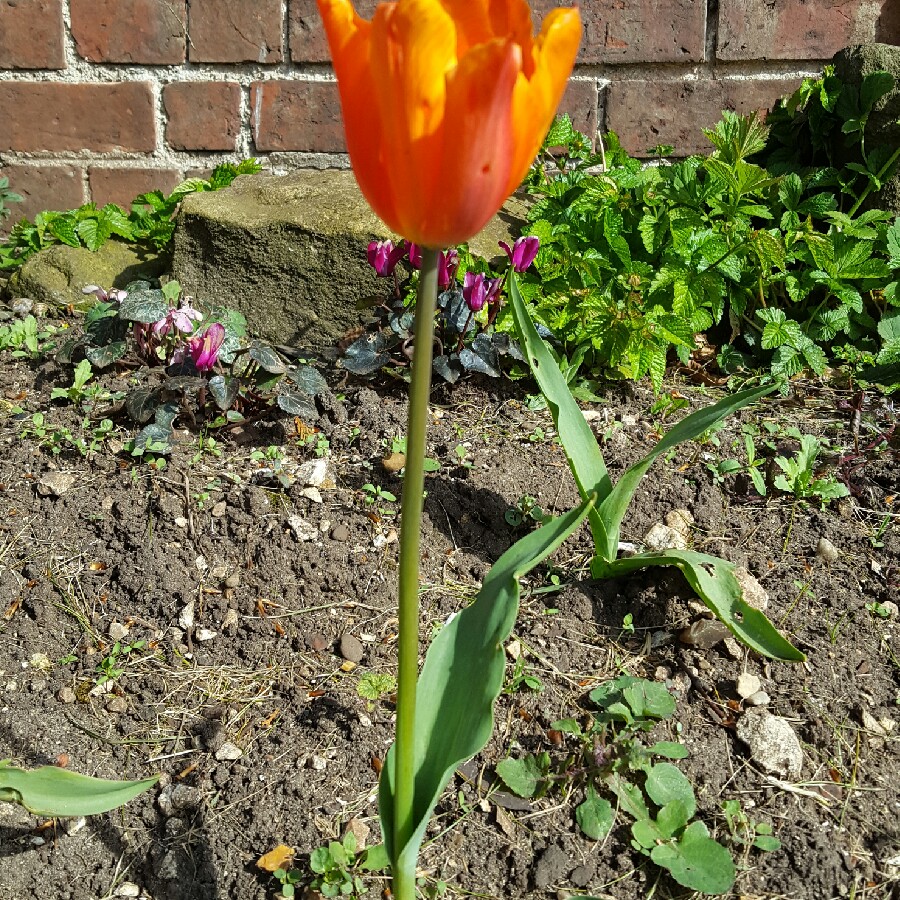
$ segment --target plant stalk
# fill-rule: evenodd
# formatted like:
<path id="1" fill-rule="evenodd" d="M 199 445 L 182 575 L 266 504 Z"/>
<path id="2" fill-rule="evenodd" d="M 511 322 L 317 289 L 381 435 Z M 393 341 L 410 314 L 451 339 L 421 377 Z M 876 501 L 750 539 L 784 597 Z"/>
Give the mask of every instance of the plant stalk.
<path id="1" fill-rule="evenodd" d="M 419 566 L 428 408 L 431 383 L 433 336 L 437 294 L 439 250 L 423 249 L 415 318 L 414 351 L 412 360 L 405 472 L 402 490 L 399 565 L 399 620 L 397 714 L 395 756 L 395 783 L 393 896 L 398 900 L 415 900 L 415 857 L 402 853 L 412 835 L 414 822 L 415 782 L 416 691 L 418 672 L 419 621 Z"/>

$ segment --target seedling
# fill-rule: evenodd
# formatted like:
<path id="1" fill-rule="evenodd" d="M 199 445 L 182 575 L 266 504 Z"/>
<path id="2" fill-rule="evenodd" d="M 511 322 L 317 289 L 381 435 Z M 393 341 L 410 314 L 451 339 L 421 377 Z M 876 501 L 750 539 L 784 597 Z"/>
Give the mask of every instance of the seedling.
<path id="1" fill-rule="evenodd" d="M 93 375 L 91 364 L 87 359 L 83 359 L 76 367 L 73 374 L 73 384 L 67 388 L 53 388 L 51 392 L 51 400 L 66 400 L 72 403 L 82 402 L 88 395 L 85 386 Z"/>
<path id="2" fill-rule="evenodd" d="M 98 687 L 110 681 L 116 681 L 125 671 L 126 658 L 133 653 L 145 649 L 148 644 L 146 640 L 141 640 L 127 645 L 122 645 L 120 641 L 115 643 L 107 656 L 97 666 L 98 675 L 95 680 Z"/>
<path id="3" fill-rule="evenodd" d="M 367 506 L 374 506 L 379 503 L 392 504 L 398 500 L 395 495 L 379 486 L 369 483 L 365 483 L 362 487 L 364 501 Z M 392 516 L 396 514 L 395 510 L 386 508 L 382 506 L 377 506 L 378 512 L 384 516 Z"/>
<path id="4" fill-rule="evenodd" d="M 469 458 L 469 449 L 462 444 L 458 444 L 454 449 L 454 453 L 460 466 L 471 469 L 474 463 Z"/>
<path id="5" fill-rule="evenodd" d="M 356 848 L 357 844 L 354 834 L 349 830 L 342 842 L 332 841 L 326 846 L 316 849 L 310 856 L 310 868 L 316 876 L 311 883 L 312 888 L 319 891 L 325 898 L 338 897 L 357 897 L 367 891 L 359 875 L 355 871 L 357 860 Z"/>
<path id="6" fill-rule="evenodd" d="M 516 506 L 508 508 L 504 514 L 504 518 L 507 524 L 514 528 L 518 527 L 528 520 L 539 525 L 543 524 L 551 518 L 537 503 L 537 499 L 529 495 L 524 495 L 517 501 Z"/>
<path id="7" fill-rule="evenodd" d="M 533 670 L 527 669 L 523 653 L 516 659 L 512 674 L 508 684 L 504 690 L 505 694 L 513 694 L 519 691 L 526 689 L 536 693 L 541 693 L 544 689 L 544 684 L 538 676 L 533 674 Z"/>
<path id="8" fill-rule="evenodd" d="M 800 437 L 800 447 L 795 457 L 789 458 L 782 456 L 777 456 L 774 461 L 784 474 L 776 475 L 774 482 L 775 487 L 800 499 L 818 498 L 824 506 L 832 500 L 847 496 L 849 492 L 848 488 L 837 481 L 833 475 L 816 477 L 816 462 L 823 445 L 816 437 L 807 434 Z"/>
<path id="9" fill-rule="evenodd" d="M 367 710 L 372 711 L 381 699 L 394 693 L 397 687 L 396 678 L 390 673 L 365 672 L 361 675 L 357 687 L 357 692 L 360 697 L 367 700 Z"/>
<path id="10" fill-rule="evenodd" d="M 704 822 L 694 819 L 696 800 L 692 786 L 679 769 L 669 762 L 654 762 L 654 758 L 681 759 L 688 753 L 681 743 L 660 741 L 647 747 L 639 737 L 675 712 L 675 701 L 663 685 L 631 676 L 622 676 L 595 689 L 589 696 L 601 710 L 588 720 L 563 719 L 550 726 L 561 735 L 568 735 L 575 745 L 564 758 L 554 760 L 548 752 L 500 762 L 497 772 L 512 792 L 524 797 L 539 797 L 558 786 L 568 784 L 583 788 L 583 801 L 575 809 L 575 819 L 584 835 L 596 841 L 605 837 L 613 828 L 619 809 L 632 818 L 632 846 L 670 873 L 680 885 L 705 893 L 724 893 L 732 887 L 736 871 L 729 851 L 711 838 Z M 615 805 L 604 794 L 614 795 Z"/>
<path id="11" fill-rule="evenodd" d="M 771 852 L 780 849 L 782 842 L 773 836 L 771 825 L 764 823 L 757 823 L 750 819 L 737 799 L 723 801 L 722 807 L 726 820 L 730 837 L 733 844 L 742 846 L 747 849 L 753 848 L 766 852 Z"/>
<path id="12" fill-rule="evenodd" d="M 27 357 L 34 358 L 46 349 L 45 342 L 55 330 L 49 327 L 39 329 L 37 318 L 32 315 L 28 315 L 23 318 L 0 326 L 0 351 L 10 349 L 12 357 L 17 358 Z"/>

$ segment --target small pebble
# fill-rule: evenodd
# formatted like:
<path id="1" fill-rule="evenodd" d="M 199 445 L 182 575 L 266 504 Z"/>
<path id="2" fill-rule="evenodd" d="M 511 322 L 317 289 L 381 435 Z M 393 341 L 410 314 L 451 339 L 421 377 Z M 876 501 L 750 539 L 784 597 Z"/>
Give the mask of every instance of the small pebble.
<path id="1" fill-rule="evenodd" d="M 124 882 L 116 888 L 113 897 L 131 898 L 135 898 L 139 897 L 141 892 L 140 888 L 137 884 L 130 882 Z"/>
<path id="2" fill-rule="evenodd" d="M 113 695 L 107 698 L 105 705 L 108 712 L 120 714 L 127 711 L 127 702 L 125 698 L 115 695 Z"/>
<path id="3" fill-rule="evenodd" d="M 298 541 L 302 542 L 306 542 L 314 540 L 318 537 L 318 529 L 308 521 L 295 514 L 288 517 L 287 523 L 293 532 Z"/>
<path id="4" fill-rule="evenodd" d="M 678 636 L 681 643 L 701 649 L 710 649 L 730 634 L 728 628 L 717 620 L 702 619 L 695 622 L 680 632 Z"/>
<path id="5" fill-rule="evenodd" d="M 305 497 L 314 503 L 321 504 L 323 501 L 320 491 L 317 487 L 310 486 L 302 489 L 300 492 L 301 496 Z"/>
<path id="6" fill-rule="evenodd" d="M 188 519 L 182 516 L 178 516 L 174 520 L 175 525 L 181 528 L 187 528 L 188 524 Z"/>
<path id="7" fill-rule="evenodd" d="M 30 667 L 36 670 L 46 672 L 52 670 L 52 663 L 47 654 L 40 652 L 32 654 L 29 658 L 28 663 Z"/>
<path id="8" fill-rule="evenodd" d="M 344 523 L 337 523 L 331 531 L 330 536 L 332 540 L 339 542 L 347 542 L 350 538 L 350 528 Z"/>
<path id="9" fill-rule="evenodd" d="M 664 520 L 666 525 L 670 528 L 679 533 L 686 539 L 689 537 L 691 529 L 695 521 L 691 512 L 686 509 L 680 508 L 671 511 L 667 513 Z"/>
<path id="10" fill-rule="evenodd" d="M 229 608 L 226 613 L 222 621 L 222 631 L 234 629 L 239 625 L 239 617 L 236 609 Z"/>
<path id="11" fill-rule="evenodd" d="M 363 645 L 354 635 L 349 634 L 345 634 L 340 638 L 339 648 L 339 652 L 343 659 L 355 663 L 361 662 L 365 653 L 365 649 Z"/>
<path id="12" fill-rule="evenodd" d="M 734 569 L 734 574 L 741 588 L 744 601 L 754 608 L 764 612 L 767 609 L 769 600 L 768 594 L 755 577 L 745 567 L 739 566 Z"/>
<path id="13" fill-rule="evenodd" d="M 644 543 L 648 550 L 657 552 L 669 549 L 686 549 L 687 543 L 684 535 L 670 526 L 657 522 L 644 536 Z"/>
<path id="14" fill-rule="evenodd" d="M 227 509 L 226 501 L 222 500 L 214 504 L 211 510 L 211 516 L 215 518 L 220 518 L 226 515 Z"/>
<path id="15" fill-rule="evenodd" d="M 829 563 L 835 562 L 838 558 L 840 554 L 836 546 L 825 537 L 821 537 L 818 542 L 816 549 L 816 556 L 824 562 Z"/>
<path id="16" fill-rule="evenodd" d="M 325 650 L 329 647 L 330 643 L 329 639 L 323 634 L 319 633 L 315 633 L 307 636 L 306 641 L 309 649 L 315 652 L 321 652 Z"/>
<path id="17" fill-rule="evenodd" d="M 129 629 L 121 623 L 113 621 L 108 628 L 108 635 L 111 640 L 115 642 L 120 641 L 127 636 Z"/>
<path id="18" fill-rule="evenodd" d="M 83 829 L 86 825 L 86 818 L 82 816 L 65 819 L 64 821 L 63 828 L 66 833 L 71 836 Z"/>
<path id="19" fill-rule="evenodd" d="M 327 767 L 327 760 L 323 757 L 316 755 L 312 755 L 308 761 L 308 767 L 316 771 L 324 771 Z"/>
<path id="20" fill-rule="evenodd" d="M 297 469 L 296 476 L 298 481 L 305 486 L 310 486 L 320 488 L 326 488 L 334 485 L 334 480 L 329 471 L 329 460 L 325 457 L 305 462 Z"/>
<path id="21" fill-rule="evenodd" d="M 212 640 L 217 636 L 218 632 L 209 628 L 199 627 L 194 631 L 194 638 L 199 642 L 204 642 Z"/>
<path id="22" fill-rule="evenodd" d="M 745 702 L 748 706 L 757 707 L 767 706 L 771 700 L 770 696 L 764 691 L 760 690 L 746 698 Z"/>
<path id="23" fill-rule="evenodd" d="M 761 681 L 757 676 L 749 673 L 743 673 L 737 678 L 736 688 L 738 695 L 744 700 L 760 691 L 761 687 Z"/>
<path id="24" fill-rule="evenodd" d="M 224 579 L 224 587 L 232 589 L 239 587 L 241 582 L 241 573 L 236 571 Z"/>
<path id="25" fill-rule="evenodd" d="M 45 497 L 50 496 L 60 496 L 67 492 L 75 483 L 76 479 L 76 475 L 60 472 L 49 472 L 40 479 L 37 486 L 37 490 L 40 495 Z"/>
<path id="26" fill-rule="evenodd" d="M 219 761 L 234 761 L 240 759 L 243 755 L 243 751 L 233 743 L 229 742 L 225 742 L 221 746 L 215 753 L 215 759 Z"/>

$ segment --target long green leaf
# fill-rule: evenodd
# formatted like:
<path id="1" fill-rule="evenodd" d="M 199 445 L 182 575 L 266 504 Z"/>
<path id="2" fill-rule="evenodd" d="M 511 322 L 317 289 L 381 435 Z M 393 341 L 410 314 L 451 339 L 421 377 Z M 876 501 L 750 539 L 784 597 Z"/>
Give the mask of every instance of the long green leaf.
<path id="1" fill-rule="evenodd" d="M 427 651 L 417 690 L 416 715 L 414 831 L 404 848 L 394 847 L 394 745 L 389 749 L 380 782 L 379 805 L 382 829 L 389 855 L 397 868 L 416 858 L 430 815 L 456 767 L 485 747 L 493 728 L 493 705 L 503 685 L 505 662 L 503 645 L 510 633 L 517 615 L 520 589 L 518 579 L 554 551 L 583 522 L 592 504 L 593 498 L 522 538 L 501 556 L 488 573 L 474 603 L 454 617 L 438 634 Z"/>
<path id="2" fill-rule="evenodd" d="M 603 520 L 606 545 L 599 549 L 600 560 L 593 567 L 595 576 L 602 574 L 604 564 L 613 562 L 617 555 L 621 522 L 639 482 L 650 466 L 659 456 L 682 442 L 696 438 L 721 420 L 743 407 L 757 400 L 774 390 L 777 385 L 769 384 L 739 392 L 691 414 L 681 421 L 665 434 L 649 454 L 624 473 L 598 508 L 598 515 Z"/>
<path id="3" fill-rule="evenodd" d="M 736 637 L 752 649 L 768 657 L 786 661 L 804 661 L 806 656 L 786 640 L 763 613 L 748 604 L 743 598 L 742 590 L 734 571 L 734 565 L 719 558 L 693 551 L 671 549 L 665 551 L 639 554 L 619 559 L 606 566 L 606 575 L 610 577 L 622 575 L 650 566 L 674 566 L 680 569 L 695 592 Z"/>
<path id="4" fill-rule="evenodd" d="M 45 766 L 29 771 L 9 765 L 9 760 L 0 761 L 0 801 L 17 803 L 35 815 L 61 817 L 99 814 L 122 805 L 157 783 L 158 776 L 135 781 L 120 781 L 99 779 L 51 766 Z"/>
<path id="5" fill-rule="evenodd" d="M 597 440 L 572 396 L 568 385 L 551 353 L 537 331 L 525 307 L 514 273 L 510 271 L 509 280 L 510 306 L 517 331 L 528 360 L 532 373 L 546 400 L 582 499 L 596 493 L 600 505 L 612 492 L 612 485 Z M 589 512 L 591 530 L 597 547 L 608 545 L 605 525 L 595 509 Z"/>

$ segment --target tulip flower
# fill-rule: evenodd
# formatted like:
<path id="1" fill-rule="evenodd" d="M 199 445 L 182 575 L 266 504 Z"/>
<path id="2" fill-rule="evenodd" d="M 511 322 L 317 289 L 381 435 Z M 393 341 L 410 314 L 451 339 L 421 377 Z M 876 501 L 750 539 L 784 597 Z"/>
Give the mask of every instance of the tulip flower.
<path id="1" fill-rule="evenodd" d="M 210 371 L 215 364 L 225 337 L 225 327 L 219 323 L 213 323 L 206 328 L 202 335 L 192 339 L 189 343 L 190 352 L 196 368 L 200 372 Z"/>
<path id="2" fill-rule="evenodd" d="M 338 81 L 348 151 L 357 182 L 370 205 L 391 230 L 422 246 L 434 248 L 460 244 L 479 232 L 524 178 L 551 124 L 568 79 L 582 37 L 578 9 L 554 9 L 545 16 L 540 34 L 533 37 L 530 8 L 526 0 L 405 0 L 379 4 L 371 21 L 359 17 L 350 0 L 318 0 Z"/>
<path id="3" fill-rule="evenodd" d="M 535 260 L 541 242 L 537 236 L 523 236 L 516 240 L 512 248 L 504 241 L 500 241 L 499 245 L 505 250 L 515 271 L 521 273 L 525 272 Z"/>
<path id="4" fill-rule="evenodd" d="M 375 269 L 378 276 L 385 277 L 392 275 L 397 264 L 407 252 L 406 242 L 402 241 L 395 247 L 391 240 L 373 241 L 368 244 L 367 255 L 369 264 Z"/>

